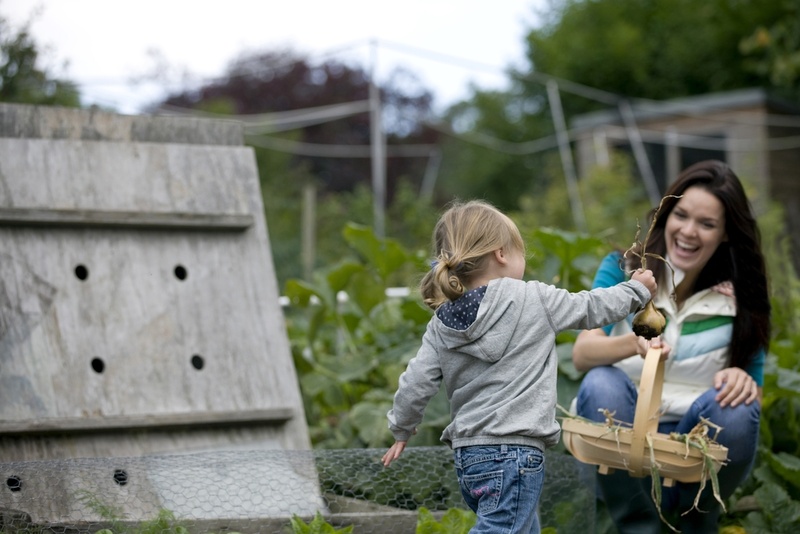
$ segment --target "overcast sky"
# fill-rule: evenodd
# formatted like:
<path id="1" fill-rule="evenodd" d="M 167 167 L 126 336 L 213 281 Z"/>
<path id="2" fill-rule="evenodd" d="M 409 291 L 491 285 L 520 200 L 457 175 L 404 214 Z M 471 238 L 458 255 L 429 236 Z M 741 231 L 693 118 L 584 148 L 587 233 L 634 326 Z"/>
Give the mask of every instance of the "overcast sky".
<path id="1" fill-rule="evenodd" d="M 407 0 L 398 3 L 375 0 L 227 0 L 220 2 L 197 0 L 0 0 L 0 14 L 17 27 L 29 19 L 34 38 L 44 53 L 44 64 L 56 75 L 78 82 L 85 104 L 96 103 L 126 113 L 137 113 L 146 105 L 163 96 L 163 87 L 148 83 L 131 84 L 131 79 L 153 71 L 159 59 L 170 66 L 176 89 L 184 72 L 199 81 L 222 75 L 229 62 L 245 52 L 277 50 L 289 47 L 314 59 L 336 59 L 355 62 L 367 68 L 375 56 L 379 79 L 399 64 L 418 74 L 424 86 L 432 90 L 440 107 L 464 97 L 471 82 L 483 88 L 505 88 L 508 79 L 502 73 L 509 65 L 523 64 L 525 33 L 537 23 L 536 10 L 548 0 Z"/>

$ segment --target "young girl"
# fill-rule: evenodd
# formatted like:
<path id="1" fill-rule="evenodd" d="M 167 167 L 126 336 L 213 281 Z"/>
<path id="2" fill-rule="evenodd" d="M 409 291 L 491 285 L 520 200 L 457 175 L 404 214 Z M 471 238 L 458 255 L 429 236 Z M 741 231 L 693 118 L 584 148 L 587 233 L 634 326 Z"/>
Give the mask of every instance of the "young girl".
<path id="1" fill-rule="evenodd" d="M 424 408 L 444 382 L 451 409 L 451 422 L 440 439 L 454 450 L 455 466 L 463 498 L 479 518 L 471 532 L 538 533 L 540 529 L 536 509 L 544 478 L 544 450 L 558 442 L 561 430 L 555 418 L 557 363 L 555 336 L 566 329 L 595 328 L 619 321 L 648 302 L 657 290 L 652 271 L 636 271 L 630 280 L 609 288 L 574 293 L 535 281 L 522 282 L 525 269 L 525 247 L 518 228 L 506 215 L 484 201 L 454 203 L 441 217 L 433 233 L 435 260 L 420 284 L 425 303 L 435 310 L 418 352 L 400 378 L 392 409 L 388 414 L 390 428 L 397 442 L 382 456 L 385 467 L 398 458 L 423 417 Z"/>

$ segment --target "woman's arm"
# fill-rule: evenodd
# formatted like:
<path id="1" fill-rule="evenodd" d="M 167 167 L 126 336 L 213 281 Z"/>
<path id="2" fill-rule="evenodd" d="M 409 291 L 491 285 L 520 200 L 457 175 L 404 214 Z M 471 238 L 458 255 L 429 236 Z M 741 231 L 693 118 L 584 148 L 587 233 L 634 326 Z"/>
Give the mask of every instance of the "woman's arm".
<path id="1" fill-rule="evenodd" d="M 573 364 L 577 370 L 583 372 L 595 367 L 605 365 L 611 365 L 626 358 L 637 354 L 644 357 L 652 346 L 662 348 L 661 359 L 666 360 L 672 348 L 658 337 L 649 341 L 632 333 L 615 336 L 609 336 L 601 329 L 582 331 L 578 336 L 573 347 Z"/>
<path id="2" fill-rule="evenodd" d="M 575 368 L 579 371 L 583 372 L 598 366 L 610 365 L 636 354 L 645 355 L 647 350 L 646 341 L 632 333 L 616 336 L 609 336 L 601 329 L 595 329 L 581 331 L 574 344 L 572 357 Z"/>

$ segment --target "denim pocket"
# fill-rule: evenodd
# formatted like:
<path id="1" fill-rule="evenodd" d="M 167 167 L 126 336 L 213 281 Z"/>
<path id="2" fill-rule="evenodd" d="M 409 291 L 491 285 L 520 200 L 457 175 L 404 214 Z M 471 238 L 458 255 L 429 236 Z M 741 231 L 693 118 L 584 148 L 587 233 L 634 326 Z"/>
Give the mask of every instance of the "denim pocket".
<path id="1" fill-rule="evenodd" d="M 462 478 L 462 491 L 478 503 L 477 514 L 487 514 L 496 510 L 499 502 L 503 485 L 503 470 L 465 475 Z"/>
<path id="2" fill-rule="evenodd" d="M 529 472 L 538 473 L 544 469 L 545 458 L 543 453 L 537 449 L 532 449 L 525 452 L 520 462 L 521 469 L 525 472 Z"/>

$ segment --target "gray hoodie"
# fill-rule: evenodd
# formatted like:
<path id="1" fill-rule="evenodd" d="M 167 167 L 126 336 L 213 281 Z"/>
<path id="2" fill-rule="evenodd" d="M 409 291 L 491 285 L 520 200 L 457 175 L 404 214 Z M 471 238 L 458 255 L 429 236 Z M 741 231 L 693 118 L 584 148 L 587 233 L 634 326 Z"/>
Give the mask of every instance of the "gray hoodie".
<path id="1" fill-rule="evenodd" d="M 481 301 L 474 302 L 478 310 L 471 324 L 457 324 L 458 328 L 446 326 L 441 317 L 442 306 L 429 322 L 421 347 L 400 378 L 392 410 L 388 411 L 389 427 L 397 441 L 407 441 L 420 423 L 429 400 L 435 395 L 443 380 L 450 405 L 451 421 L 440 438 L 452 448 L 479 445 L 513 444 L 534 446 L 543 450 L 558 443 L 561 428 L 555 418 L 557 369 L 556 335 L 564 330 L 598 328 L 621 320 L 647 303 L 651 295 L 644 284 L 631 280 L 613 287 L 573 293 L 540 282 L 501 278 L 489 282 Z"/>

